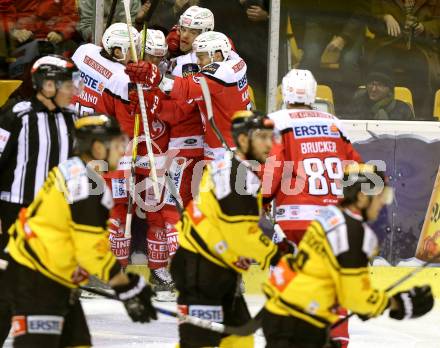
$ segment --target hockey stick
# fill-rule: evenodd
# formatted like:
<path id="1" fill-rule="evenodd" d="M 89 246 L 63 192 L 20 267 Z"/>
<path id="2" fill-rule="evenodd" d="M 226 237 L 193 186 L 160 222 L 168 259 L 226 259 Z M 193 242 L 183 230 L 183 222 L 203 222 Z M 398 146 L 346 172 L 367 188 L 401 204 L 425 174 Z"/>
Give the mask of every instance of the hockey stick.
<path id="1" fill-rule="evenodd" d="M 155 163 L 155 159 L 153 153 L 150 132 L 147 115 L 144 97 L 142 88 L 142 84 L 138 83 L 136 84 L 138 95 L 142 118 L 143 126 L 146 138 L 146 142 L 151 171 L 151 174 L 153 183 L 152 183 L 155 199 L 160 200 L 160 195 L 159 191 L 157 173 Z M 130 13 L 130 0 L 123 0 L 127 24 L 130 43 L 130 47 L 133 61 L 137 64 L 138 59 L 136 50 L 131 32 L 132 23 Z"/>
<path id="2" fill-rule="evenodd" d="M 112 0 L 112 2 L 108 18 L 107 19 L 106 25 L 105 29 L 107 29 L 111 24 L 113 20 L 115 12 L 116 6 L 118 0 Z"/>
<path id="3" fill-rule="evenodd" d="M 422 265 L 418 267 L 417 267 L 407 274 L 395 282 L 393 283 L 385 289 L 385 293 L 387 293 L 391 291 L 409 279 L 413 277 L 424 269 L 428 266 L 433 264 L 440 257 L 440 253 L 438 253 L 431 258 Z M 330 330 L 335 328 L 337 327 L 355 315 L 357 314 L 355 313 L 350 313 L 350 314 L 343 318 L 339 320 L 330 327 Z"/>
<path id="4" fill-rule="evenodd" d="M 132 147 L 132 160 L 130 164 L 130 172 L 129 187 L 128 204 L 124 236 L 127 238 L 131 238 L 131 228 L 133 212 L 133 201 L 135 193 L 135 189 L 136 181 L 135 171 L 137 156 L 138 137 L 139 129 L 139 114 L 135 113 L 135 117 L 134 134 Z M 144 57 L 146 43 L 148 26 L 147 24 L 157 6 L 159 0 L 154 0 L 148 12 L 144 22 L 143 27 L 142 43 L 140 55 L 142 61 Z"/>
<path id="5" fill-rule="evenodd" d="M 207 111 L 207 114 L 208 120 L 216 135 L 222 144 L 223 147 L 229 151 L 229 152 L 234 153 L 234 151 L 229 147 L 220 131 L 217 126 L 214 119 L 211 97 L 208 84 L 207 83 L 206 78 L 202 77 L 199 78 L 201 88 Z"/>
<path id="6" fill-rule="evenodd" d="M 183 314 L 158 307 L 154 307 L 158 313 L 177 318 L 181 323 L 189 324 L 215 332 L 241 336 L 247 336 L 254 333 L 258 327 L 256 328 L 250 325 L 251 321 L 243 325 L 244 326 L 235 327 L 211 321 L 188 315 Z M 80 286 L 79 289 L 110 299 L 121 301 L 113 292 L 108 291 L 95 288 L 91 288 L 86 286 Z M 261 310 L 256 316 L 261 316 L 262 312 Z"/>
<path id="7" fill-rule="evenodd" d="M 200 77 L 199 79 L 202 92 L 206 107 L 208 120 L 212 127 L 217 137 L 221 142 L 223 147 L 232 154 L 235 154 L 235 151 L 230 148 L 227 143 L 217 126 L 214 119 L 210 90 L 206 80 L 204 77 Z M 241 327 L 242 334 L 235 333 L 240 336 L 247 336 L 254 333 L 257 329 L 261 327 L 261 319 L 264 307 L 257 313 L 257 315 Z"/>

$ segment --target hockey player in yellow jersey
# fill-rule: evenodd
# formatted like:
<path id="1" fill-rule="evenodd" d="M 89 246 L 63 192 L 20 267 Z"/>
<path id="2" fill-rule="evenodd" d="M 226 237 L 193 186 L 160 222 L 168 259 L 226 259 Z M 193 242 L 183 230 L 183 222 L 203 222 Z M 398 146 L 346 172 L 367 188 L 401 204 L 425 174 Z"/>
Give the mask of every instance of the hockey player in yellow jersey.
<path id="1" fill-rule="evenodd" d="M 268 348 L 323 348 L 327 341 L 328 328 L 339 319 L 336 309 L 341 305 L 365 319 L 381 315 L 388 307 L 390 317 L 397 319 L 416 318 L 430 311 L 433 305 L 433 299 L 430 286 L 415 287 L 410 290 L 396 293 L 392 296 L 371 286 L 368 265 L 368 260 L 378 252 L 378 240 L 375 233 L 365 222 L 376 220 L 383 206 L 392 202 L 392 189 L 385 184 L 383 173 L 378 171 L 375 166 L 361 164 L 347 167 L 344 179 L 344 197 L 338 206 L 327 206 L 309 226 L 303 239 L 298 246 L 298 253 L 294 256 L 284 256 L 274 269 L 267 283 L 264 284 L 263 289 L 268 298 L 263 315 L 262 325 Z"/>
<path id="2" fill-rule="evenodd" d="M 113 203 L 111 194 L 99 174 L 93 168 L 96 163 L 109 166 L 105 170 L 114 168 L 125 151 L 126 142 L 115 119 L 104 115 L 92 115 L 80 119 L 75 123 L 76 151 L 79 157 L 72 157 L 51 170 L 46 181 L 31 205 L 21 210 L 15 223 L 9 230 L 10 238 L 7 248 L 10 257 L 10 261 L 5 274 L 9 288 L 8 295 L 13 307 L 12 328 L 13 326 L 14 347 L 82 347 L 91 346 L 90 335 L 79 300 L 73 295 L 78 285 L 86 283 L 89 275 L 94 275 L 110 285 L 124 304 L 129 315 L 133 321 L 146 322 L 157 316 L 151 304 L 152 291 L 149 285 L 138 275 L 121 273 L 120 266 L 109 247 L 107 227 L 108 215 Z"/>
<path id="3" fill-rule="evenodd" d="M 258 225 L 262 209 L 261 184 L 258 174 L 258 168 L 266 159 L 272 147 L 273 122 L 260 112 L 240 111 L 234 114 L 232 121 L 232 132 L 237 148 L 235 155 L 226 153 L 224 158 L 212 161 L 204 171 L 200 185 L 198 197 L 189 203 L 177 228 L 179 232 L 179 247 L 171 265 L 171 273 L 179 293 L 178 300 L 179 310 L 184 313 L 234 326 L 240 326 L 251 318 L 240 289 L 240 273 L 246 272 L 252 262 L 257 262 L 262 269 L 267 269 L 270 264 L 274 265 L 281 257 L 277 247 L 269 238 L 264 235 Z M 226 336 L 184 323 L 179 326 L 180 348 L 218 347 L 253 348 L 253 337 Z"/>

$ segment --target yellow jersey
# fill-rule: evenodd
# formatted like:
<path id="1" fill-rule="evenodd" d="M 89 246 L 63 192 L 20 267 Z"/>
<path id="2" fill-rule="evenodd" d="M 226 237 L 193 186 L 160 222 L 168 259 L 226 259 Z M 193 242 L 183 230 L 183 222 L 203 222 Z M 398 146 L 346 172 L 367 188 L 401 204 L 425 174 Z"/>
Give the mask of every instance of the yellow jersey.
<path id="1" fill-rule="evenodd" d="M 180 246 L 192 252 L 200 254 L 208 260 L 222 267 L 232 269 L 240 273 L 247 270 L 251 260 L 258 263 L 262 269 L 267 268 L 273 258 L 278 252 L 277 246 L 267 237 L 263 233 L 258 225 L 262 209 L 261 183 L 258 175 L 251 170 L 248 163 L 228 154 L 222 159 L 212 161 L 205 169 L 200 183 L 198 196 L 188 204 L 181 220 L 177 226 Z"/>
<path id="2" fill-rule="evenodd" d="M 372 317 L 380 315 L 388 306 L 388 297 L 385 292 L 372 288 L 370 280 L 368 264 L 369 259 L 378 252 L 378 242 L 376 234 L 363 222 L 362 217 L 346 209 L 341 210 L 333 205 L 322 209 L 316 220 L 311 223 L 298 247 L 298 252 L 296 256 L 283 257 L 272 272 L 269 279 L 263 286 L 263 290 L 268 298 L 265 307 L 271 313 L 284 316 L 293 316 L 305 321 L 319 328 L 323 328 L 337 321 L 339 317 L 335 310 L 340 306 L 356 313 Z"/>
<path id="3" fill-rule="evenodd" d="M 92 274 L 106 282 L 121 269 L 111 251 L 108 240 L 107 223 L 109 212 L 113 205 L 112 196 L 103 179 L 94 171 L 86 166 L 80 158 L 73 157 L 53 168 L 50 172 L 43 186 L 30 206 L 20 211 L 19 217 L 9 230 L 10 238 L 7 249 L 11 257 L 20 264 L 43 274 L 49 278 L 65 286 L 73 288 L 86 281 L 84 275 Z"/>

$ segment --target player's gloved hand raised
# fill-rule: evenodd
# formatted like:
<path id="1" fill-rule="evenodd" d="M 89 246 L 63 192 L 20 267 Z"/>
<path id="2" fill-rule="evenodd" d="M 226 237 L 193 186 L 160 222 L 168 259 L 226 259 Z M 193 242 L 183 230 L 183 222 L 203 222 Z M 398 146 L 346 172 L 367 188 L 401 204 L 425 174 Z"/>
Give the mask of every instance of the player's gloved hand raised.
<path id="1" fill-rule="evenodd" d="M 134 322 L 142 322 L 140 323 L 148 322 L 153 319 L 157 320 L 157 313 L 151 302 L 151 298 L 154 294 L 154 292 L 149 285 L 148 285 L 143 277 L 132 273 L 127 273 L 130 283 L 122 286 L 120 285 L 113 287 L 119 299 L 123 302 L 128 314 Z"/>
<path id="2" fill-rule="evenodd" d="M 138 83 L 145 84 L 149 87 L 156 87 L 160 84 L 162 77 L 160 73 L 159 68 L 154 64 L 148 62 L 142 61 L 137 62 L 139 63 L 128 63 L 125 69 L 125 71 L 130 78 L 130 82 L 134 83 Z"/>
<path id="3" fill-rule="evenodd" d="M 417 318 L 429 312 L 432 308 L 434 304 L 434 300 L 431 289 L 430 285 L 426 285 L 421 287 L 415 287 L 409 290 L 400 292 L 394 295 L 391 299 L 391 308 L 389 314 L 390 317 L 399 320 L 413 318 Z"/>

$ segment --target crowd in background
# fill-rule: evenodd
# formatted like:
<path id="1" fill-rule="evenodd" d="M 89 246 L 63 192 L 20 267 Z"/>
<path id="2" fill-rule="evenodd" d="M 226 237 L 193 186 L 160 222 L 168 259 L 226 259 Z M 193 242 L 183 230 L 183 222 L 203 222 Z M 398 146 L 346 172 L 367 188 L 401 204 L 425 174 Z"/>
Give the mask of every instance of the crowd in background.
<path id="1" fill-rule="evenodd" d="M 319 83 L 329 85 L 333 90 L 336 114 L 342 118 L 400 120 L 433 120 L 434 93 L 440 88 L 440 0 L 282 0 L 281 7 L 279 77 L 283 76 L 289 68 L 297 67 L 311 70 Z M 95 0 L 15 0 L 0 0 L 0 79 L 17 79 L 25 80 L 17 93 L 24 96 L 32 90 L 27 83 L 29 67 L 37 57 L 52 52 L 70 56 L 81 43 L 93 41 L 95 26 Z M 237 50 L 247 63 L 249 81 L 255 92 L 258 107 L 264 110 L 267 78 L 270 0 L 161 0 L 149 25 L 163 30 L 166 34 L 178 21 L 179 16 L 189 7 L 196 4 L 208 8 L 215 14 L 215 30 L 226 33 L 233 41 Z M 150 0 L 131 0 L 131 10 L 132 22 L 140 28 L 150 5 Z M 409 88 L 413 96 L 413 106 L 394 100 L 394 86 L 403 86 Z M 118 1 L 112 22 L 125 22 L 125 15 L 122 1 Z M 109 14 L 112 0 L 104 0 L 104 24 Z M 290 45 L 292 37 L 298 46 L 299 56 L 295 58 Z"/>

